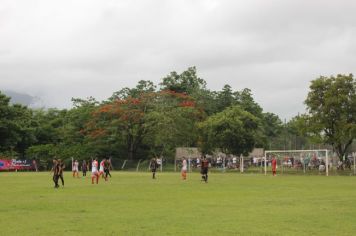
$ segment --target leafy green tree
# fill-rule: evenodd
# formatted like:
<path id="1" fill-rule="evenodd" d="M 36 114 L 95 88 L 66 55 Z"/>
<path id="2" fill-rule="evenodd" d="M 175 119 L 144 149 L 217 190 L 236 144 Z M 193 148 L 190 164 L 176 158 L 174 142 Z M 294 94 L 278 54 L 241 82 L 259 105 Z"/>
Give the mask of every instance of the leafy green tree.
<path id="1" fill-rule="evenodd" d="M 109 150 L 109 143 L 117 143 L 116 149 L 117 148 L 125 151 L 120 154 L 130 159 L 136 158 L 139 150 L 142 146 L 142 141 L 147 131 L 144 126 L 144 119 L 146 114 L 152 107 L 151 103 L 154 102 L 155 98 L 154 93 L 142 93 L 138 99 L 130 96 L 125 99 L 117 99 L 111 102 L 106 102 L 97 108 L 93 114 L 92 119 L 88 122 L 86 130 L 86 135 L 90 140 L 90 142 L 105 149 Z"/>
<path id="2" fill-rule="evenodd" d="M 33 121 L 32 121 L 35 134 L 36 138 L 36 142 L 35 145 L 44 144 L 53 144 L 58 145 L 63 139 L 63 134 L 65 131 L 65 126 L 66 122 L 65 117 L 67 113 L 67 110 L 61 110 L 52 108 L 47 110 L 40 109 L 38 110 L 34 110 Z"/>
<path id="3" fill-rule="evenodd" d="M 241 91 L 237 92 L 235 92 L 235 98 L 237 102 L 237 104 L 241 106 L 241 108 L 259 118 L 261 118 L 263 117 L 263 113 L 262 115 L 263 110 L 260 105 L 256 102 L 254 101 L 251 90 L 247 88 L 246 88 Z"/>
<path id="4" fill-rule="evenodd" d="M 283 124 L 279 117 L 276 115 L 272 113 L 267 112 L 262 114 L 263 116 L 262 120 L 263 136 L 264 142 L 266 143 L 265 147 L 271 149 L 274 145 L 275 147 L 276 140 L 282 132 L 283 130 Z M 279 139 L 277 142 L 279 143 Z"/>
<path id="5" fill-rule="evenodd" d="M 136 87 L 131 89 L 131 88 L 126 87 L 118 91 L 113 93 L 113 94 L 109 99 L 110 102 L 120 99 L 126 99 L 130 97 L 135 98 L 139 98 L 142 94 L 147 93 L 151 93 L 156 91 L 156 86 L 152 81 L 140 80 L 136 86 Z"/>
<path id="6" fill-rule="evenodd" d="M 6 96 L 0 92 L 0 152 L 4 152 L 13 156 L 20 155 L 23 159 L 26 148 L 32 144 L 35 140 L 34 131 L 31 126 L 32 126 L 31 119 L 32 121 L 32 112 L 26 107 L 18 104 L 10 105 L 10 98 Z"/>
<path id="7" fill-rule="evenodd" d="M 170 92 L 160 92 L 156 97 L 152 110 L 145 116 L 145 127 L 147 130 L 147 134 L 144 139 L 144 144 L 150 147 L 150 151 L 153 155 L 158 156 L 162 155 L 166 156 L 173 156 L 176 146 L 192 146 L 196 145 L 197 135 L 196 122 L 200 120 L 202 113 L 196 107 L 194 100 L 189 96 L 182 94 L 177 94 Z"/>
<path id="8" fill-rule="evenodd" d="M 199 124 L 199 128 L 201 135 L 200 145 L 203 152 L 208 153 L 218 149 L 225 153 L 230 153 L 238 156 L 242 154 L 247 155 L 254 148 L 256 141 L 256 132 L 258 128 L 258 118 L 237 106 L 227 108 L 221 112 L 211 116 L 203 122 Z"/>
<path id="9" fill-rule="evenodd" d="M 46 169 L 50 168 L 51 164 L 51 160 L 58 154 L 58 150 L 56 146 L 52 144 L 40 144 L 38 145 L 34 145 L 30 147 L 26 150 L 26 155 L 31 158 L 39 160 L 40 164 L 40 166 Z"/>
<path id="10" fill-rule="evenodd" d="M 228 107 L 232 106 L 237 104 L 237 101 L 234 96 L 234 92 L 232 90 L 230 85 L 224 85 L 222 91 L 218 92 L 216 97 L 217 103 L 217 112 L 221 112 L 222 111 Z"/>
<path id="11" fill-rule="evenodd" d="M 165 91 L 141 93 L 140 97 L 137 98 L 129 97 L 125 99 L 119 99 L 110 103 L 106 103 L 97 108 L 92 119 L 88 124 L 88 135 L 93 140 L 103 143 L 107 143 L 109 139 L 115 140 L 119 147 L 127 151 L 125 155 L 130 159 L 144 156 L 147 157 L 147 151 L 157 155 L 157 153 L 166 153 L 172 150 L 173 144 L 179 144 L 183 142 L 192 142 L 193 135 L 194 121 L 195 103 L 188 95 L 168 90 Z M 182 136 L 182 130 L 187 130 L 183 127 L 190 129 Z"/>
<path id="12" fill-rule="evenodd" d="M 167 76 L 163 78 L 161 84 L 160 82 L 161 88 L 161 90 L 168 90 L 173 91 L 177 93 L 184 93 L 190 95 L 194 94 L 197 90 L 205 89 L 206 85 L 206 81 L 198 77 L 197 74 L 196 67 L 189 67 L 187 70 L 180 74 L 176 72 L 172 72 Z"/>
<path id="13" fill-rule="evenodd" d="M 19 154 L 21 158 L 25 158 L 25 155 L 26 149 L 36 142 L 35 131 L 32 120 L 33 114 L 31 110 L 24 106 L 20 105 L 13 105 L 12 109 L 13 109 L 14 114 L 15 118 L 13 120 L 14 124 L 13 128 L 16 133 L 16 144 L 14 149 Z"/>
<path id="14" fill-rule="evenodd" d="M 305 104 L 307 105 L 308 113 L 305 120 L 306 128 L 308 134 L 323 142 L 323 143 L 331 145 L 341 160 L 347 152 L 348 148 L 356 137 L 356 83 L 352 74 L 348 75 L 340 75 L 328 77 L 321 77 L 311 82 L 310 89 Z"/>
<path id="15" fill-rule="evenodd" d="M 320 139 L 316 138 L 315 140 L 316 136 L 307 136 L 305 132 L 303 131 L 305 127 L 305 122 L 304 115 L 299 115 L 295 117 L 294 117 L 285 125 L 284 132 L 283 131 L 281 142 L 285 148 L 290 149 L 303 149 L 305 148 L 312 149 L 313 144 L 320 144 L 322 143 Z"/>

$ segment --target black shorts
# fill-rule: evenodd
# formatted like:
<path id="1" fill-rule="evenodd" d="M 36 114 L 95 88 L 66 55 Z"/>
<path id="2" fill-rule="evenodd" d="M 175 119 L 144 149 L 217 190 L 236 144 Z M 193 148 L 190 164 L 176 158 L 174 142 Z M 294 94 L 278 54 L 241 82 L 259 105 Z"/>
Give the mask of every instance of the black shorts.
<path id="1" fill-rule="evenodd" d="M 204 175 L 208 173 L 208 168 L 202 168 L 201 170 L 201 174 Z"/>

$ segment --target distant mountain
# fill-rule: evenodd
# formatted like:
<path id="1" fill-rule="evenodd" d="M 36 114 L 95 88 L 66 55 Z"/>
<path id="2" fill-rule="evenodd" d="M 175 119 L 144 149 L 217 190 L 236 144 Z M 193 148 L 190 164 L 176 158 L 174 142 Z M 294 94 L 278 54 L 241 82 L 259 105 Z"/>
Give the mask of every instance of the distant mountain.
<path id="1" fill-rule="evenodd" d="M 20 104 L 31 107 L 41 107 L 41 105 L 42 103 L 40 98 L 26 94 L 13 91 L 9 90 L 3 90 L 5 91 L 0 91 L 6 95 L 6 96 L 11 97 L 10 103 L 13 104 Z"/>

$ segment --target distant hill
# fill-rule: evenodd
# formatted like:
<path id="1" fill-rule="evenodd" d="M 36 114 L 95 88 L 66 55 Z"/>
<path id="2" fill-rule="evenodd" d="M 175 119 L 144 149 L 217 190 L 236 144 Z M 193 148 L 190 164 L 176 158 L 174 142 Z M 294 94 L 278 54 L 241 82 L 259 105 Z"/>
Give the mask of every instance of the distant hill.
<path id="1" fill-rule="evenodd" d="M 9 90 L 0 91 L 6 95 L 6 96 L 11 97 L 10 103 L 15 104 L 20 104 L 31 107 L 40 107 L 42 102 L 40 98 L 26 94 L 13 91 Z"/>

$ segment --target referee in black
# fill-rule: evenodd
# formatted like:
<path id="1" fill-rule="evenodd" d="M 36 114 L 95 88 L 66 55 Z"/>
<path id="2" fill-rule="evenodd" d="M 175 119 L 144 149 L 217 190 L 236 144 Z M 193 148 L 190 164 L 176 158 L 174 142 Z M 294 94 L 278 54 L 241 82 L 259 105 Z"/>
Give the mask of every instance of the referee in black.
<path id="1" fill-rule="evenodd" d="M 206 184 L 208 181 L 208 174 L 209 162 L 205 155 L 204 154 L 203 159 L 201 163 L 201 169 L 202 181 L 205 181 Z"/>

